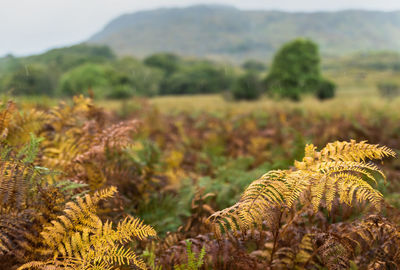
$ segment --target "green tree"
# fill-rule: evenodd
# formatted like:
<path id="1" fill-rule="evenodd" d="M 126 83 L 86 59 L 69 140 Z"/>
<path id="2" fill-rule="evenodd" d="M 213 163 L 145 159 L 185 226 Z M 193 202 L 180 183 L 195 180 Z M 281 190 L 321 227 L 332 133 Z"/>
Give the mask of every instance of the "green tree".
<path id="1" fill-rule="evenodd" d="M 44 66 L 35 64 L 36 65 L 28 65 L 20 66 L 16 71 L 12 72 L 5 77 L 3 81 L 2 91 L 10 91 L 16 95 L 52 95 L 54 88 L 53 82 L 50 76 L 48 70 Z"/>
<path id="2" fill-rule="evenodd" d="M 166 95 L 169 94 L 200 94 L 217 93 L 229 89 L 232 84 L 232 78 L 229 72 L 227 72 L 221 67 L 213 63 L 206 61 L 197 61 L 193 63 L 188 63 L 180 68 L 180 69 L 171 75 L 166 77 L 160 88 L 160 94 Z"/>
<path id="3" fill-rule="evenodd" d="M 233 88 L 232 92 L 234 99 L 239 100 L 255 100 L 259 98 L 261 94 L 262 90 L 261 89 L 261 85 L 259 77 L 257 73 L 250 71 L 241 76 L 237 79 Z"/>
<path id="4" fill-rule="evenodd" d="M 111 87 L 110 80 L 110 74 L 112 74 L 112 70 L 107 66 L 87 63 L 77 67 L 64 74 L 61 78 L 59 86 L 59 92 L 63 95 L 71 96 L 83 93 L 88 93 L 88 90 L 91 89 L 96 97 L 104 97 L 108 95 L 109 89 Z"/>
<path id="5" fill-rule="evenodd" d="M 151 67 L 145 65 L 141 62 L 131 57 L 125 57 L 120 59 L 113 64 L 114 70 L 115 71 L 112 78 L 112 85 L 118 88 L 113 90 L 110 97 L 118 98 L 119 97 L 121 98 L 135 95 L 146 96 L 153 96 L 158 94 L 161 81 L 163 77 L 163 73 L 159 69 Z"/>
<path id="6" fill-rule="evenodd" d="M 266 84 L 269 92 L 273 95 L 294 100 L 299 100 L 302 94 L 307 93 L 316 94 L 320 86 L 320 83 L 326 81 L 322 79 L 320 68 L 320 59 L 318 47 L 315 43 L 309 40 L 301 39 L 297 39 L 286 44 L 279 50 L 275 56 L 270 72 L 266 80 Z"/>
<path id="7" fill-rule="evenodd" d="M 158 53 L 150 56 L 145 59 L 144 62 L 147 66 L 158 68 L 162 70 L 167 74 L 165 75 L 169 75 L 175 72 L 179 67 L 180 63 L 180 59 L 177 55 L 169 53 Z"/>

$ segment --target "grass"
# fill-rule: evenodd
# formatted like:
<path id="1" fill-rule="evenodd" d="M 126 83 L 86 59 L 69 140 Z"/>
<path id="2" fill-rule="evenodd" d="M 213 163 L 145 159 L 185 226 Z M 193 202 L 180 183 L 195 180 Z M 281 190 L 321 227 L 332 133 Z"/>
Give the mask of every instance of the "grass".
<path id="1" fill-rule="evenodd" d="M 155 106 L 160 112 L 174 114 L 182 112 L 191 112 L 200 113 L 206 111 L 220 114 L 233 113 L 244 113 L 257 111 L 264 112 L 286 110 L 301 110 L 299 111 L 322 113 L 330 116 L 341 115 L 350 116 L 361 113 L 366 116 L 379 114 L 387 115 L 396 118 L 400 118 L 400 97 L 390 100 L 385 99 L 379 96 L 376 86 L 378 82 L 387 81 L 398 81 L 400 84 L 400 77 L 398 72 L 390 71 L 367 71 L 358 69 L 343 68 L 326 71 L 324 75 L 335 82 L 338 86 L 337 94 L 334 99 L 322 102 L 312 97 L 305 97 L 301 102 L 294 102 L 286 100 L 276 100 L 266 97 L 256 101 L 251 102 L 247 101 L 236 102 L 228 100 L 221 95 L 203 95 L 171 96 L 162 96 L 151 98 L 146 101 Z M 140 110 L 140 105 L 135 98 L 123 101 L 113 100 L 101 100 L 95 101 L 98 105 L 107 109 L 122 112 L 128 112 Z M 45 97 L 19 97 L 15 100 L 20 104 L 24 104 L 24 107 L 45 106 L 50 107 L 56 105 L 60 99 Z"/>

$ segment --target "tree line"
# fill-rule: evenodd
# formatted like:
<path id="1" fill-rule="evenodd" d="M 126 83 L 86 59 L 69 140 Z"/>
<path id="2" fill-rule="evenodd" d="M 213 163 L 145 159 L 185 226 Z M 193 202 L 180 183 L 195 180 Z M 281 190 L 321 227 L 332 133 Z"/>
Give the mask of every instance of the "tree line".
<path id="1" fill-rule="evenodd" d="M 100 99 L 121 99 L 136 96 L 143 96 L 201 94 L 228 93 L 229 97 L 236 99 L 254 100 L 265 94 L 280 98 L 287 98 L 298 101 L 302 95 L 310 94 L 322 99 L 334 97 L 335 85 L 331 82 L 322 77 L 320 69 L 320 58 L 317 45 L 312 41 L 304 39 L 297 39 L 286 44 L 277 52 L 270 68 L 262 61 L 256 60 L 250 60 L 244 63 L 240 67 L 208 60 L 186 58 L 170 53 L 157 53 L 140 60 L 130 56 L 118 57 L 106 46 L 98 46 L 82 44 L 66 48 L 55 49 L 41 55 L 19 58 L 9 55 L 0 59 L 0 90 L 4 93 L 29 96 L 34 95 L 44 95 L 54 97 L 63 97 L 81 94 L 88 94 Z"/>

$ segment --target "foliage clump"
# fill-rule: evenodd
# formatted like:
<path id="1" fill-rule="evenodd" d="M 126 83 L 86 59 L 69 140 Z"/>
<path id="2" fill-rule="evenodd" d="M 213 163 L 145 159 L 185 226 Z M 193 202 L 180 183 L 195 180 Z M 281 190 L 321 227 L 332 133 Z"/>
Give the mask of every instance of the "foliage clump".
<path id="1" fill-rule="evenodd" d="M 334 96 L 334 84 L 322 78 L 320 67 L 320 58 L 317 45 L 313 41 L 302 39 L 298 39 L 285 44 L 284 44 L 275 56 L 269 73 L 266 79 L 267 90 L 272 95 L 297 101 L 305 94 L 313 94 L 322 99 L 330 98 Z"/>
<path id="2" fill-rule="evenodd" d="M 234 99 L 239 100 L 257 100 L 260 96 L 262 92 L 262 87 L 261 82 L 257 73 L 253 72 L 248 72 L 237 79 L 232 91 L 232 92 Z"/>

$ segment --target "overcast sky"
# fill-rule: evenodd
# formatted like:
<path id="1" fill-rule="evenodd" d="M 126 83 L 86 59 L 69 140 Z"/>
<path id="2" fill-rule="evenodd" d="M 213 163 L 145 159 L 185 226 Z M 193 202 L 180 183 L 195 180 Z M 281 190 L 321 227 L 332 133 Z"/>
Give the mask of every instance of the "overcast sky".
<path id="1" fill-rule="evenodd" d="M 275 9 L 289 11 L 319 11 L 324 10 L 329 11 L 345 9 L 367 9 L 391 11 L 400 9 L 400 0 L 210 0 L 197 1 L 193 0 L 0 0 L 0 56 L 10 53 L 17 55 L 23 55 L 42 52 L 50 48 L 74 44 L 83 41 L 99 30 L 103 28 L 107 22 L 119 15 L 125 13 L 162 7 L 186 6 L 194 4 L 205 3 L 211 4 L 213 3 L 233 5 L 242 9 Z"/>

